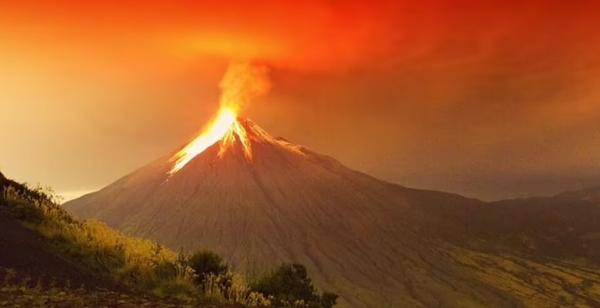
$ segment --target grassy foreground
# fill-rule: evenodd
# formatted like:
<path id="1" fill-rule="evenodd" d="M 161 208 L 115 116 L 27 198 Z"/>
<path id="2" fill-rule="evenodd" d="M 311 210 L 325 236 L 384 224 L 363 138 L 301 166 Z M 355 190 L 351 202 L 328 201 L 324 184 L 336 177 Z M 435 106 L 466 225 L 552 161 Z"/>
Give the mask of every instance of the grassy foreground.
<path id="1" fill-rule="evenodd" d="M 330 293 L 319 294 L 305 271 L 284 272 L 284 278 L 279 270 L 255 279 L 259 283 L 251 283 L 243 275 L 230 271 L 227 265 L 219 256 L 205 251 L 192 254 L 174 252 L 152 241 L 127 236 L 97 221 L 80 221 L 73 218 L 60 206 L 51 190 L 38 188 L 34 189 L 7 179 L 0 172 L 0 217 L 5 222 L 18 221 L 19 225 L 3 224 L 15 228 L 23 227 L 33 232 L 22 232 L 29 242 L 49 247 L 50 253 L 60 261 L 52 263 L 44 259 L 33 260 L 41 271 L 25 273 L 8 268 L 0 269 L 0 305 L 31 307 L 57 306 L 64 307 L 93 306 L 156 307 L 185 306 L 316 307 L 333 307 L 338 296 Z M 45 277 L 44 264 L 66 266 L 65 272 L 75 272 L 71 276 L 56 278 Z M 74 285 L 70 278 L 81 285 Z M 258 292 L 260 287 L 266 292 Z M 291 267 L 283 264 L 282 268 Z"/>

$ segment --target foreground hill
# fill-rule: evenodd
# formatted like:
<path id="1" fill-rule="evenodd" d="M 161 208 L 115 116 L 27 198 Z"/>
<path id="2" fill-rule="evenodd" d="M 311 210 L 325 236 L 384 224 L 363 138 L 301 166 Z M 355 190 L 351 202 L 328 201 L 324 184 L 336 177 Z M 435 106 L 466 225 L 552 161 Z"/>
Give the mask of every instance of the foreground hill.
<path id="1" fill-rule="evenodd" d="M 68 210 L 82 218 L 96 218 L 130 234 L 154 239 L 174 249 L 211 248 L 222 254 L 239 269 L 251 273 L 260 272 L 279 262 L 298 262 L 306 265 L 318 284 L 341 295 L 342 305 L 360 307 L 451 306 L 546 306 L 567 305 L 600 306 L 600 269 L 593 261 L 599 242 L 585 240 L 600 231 L 600 224 L 592 224 L 599 216 L 590 203 L 578 204 L 579 210 L 561 215 L 573 209 L 565 205 L 555 205 L 553 214 L 545 212 L 541 206 L 530 207 L 510 203 L 490 204 L 453 194 L 404 188 L 349 169 L 335 160 L 279 138 L 272 137 L 250 121 L 241 120 L 252 150 L 252 159 L 248 159 L 239 140 L 223 154 L 218 143 L 209 147 L 175 174 L 169 174 L 174 162 L 167 156 L 123 178 L 101 190 L 65 204 Z M 576 236 L 563 237 L 566 226 L 574 227 Z M 579 238 L 573 250 L 567 240 Z M 561 246 L 567 247 L 559 251 L 551 248 Z"/>
<path id="2" fill-rule="evenodd" d="M 55 202 L 52 194 L 42 189 L 34 189 L 5 178 L 0 172 L 0 307 L 146 307 L 280 307 L 292 305 L 297 308 L 330 308 L 335 305 L 337 295 L 315 289 L 303 266 L 298 264 L 284 264 L 276 271 L 264 275 L 250 286 L 243 275 L 230 271 L 228 266 L 215 252 L 199 251 L 189 255 L 183 252 L 177 254 L 152 241 L 126 236 L 97 221 L 80 221 L 73 218 Z"/>
<path id="3" fill-rule="evenodd" d="M 170 280 L 152 276 L 149 261 L 164 262 L 170 260 L 173 253 L 166 250 L 150 252 L 143 249 L 153 246 L 160 247 L 150 242 L 126 237 L 98 223 L 82 223 L 74 219 L 59 206 L 54 203 L 50 194 L 39 189 L 33 190 L 21 184 L 6 178 L 0 172 L 0 307 L 77 307 L 104 306 L 137 307 L 151 305 L 155 307 L 171 307 L 192 305 L 195 301 L 192 297 L 185 300 L 166 294 L 159 296 L 151 292 L 165 285 Z M 202 303 L 208 307 L 218 307 Z M 145 271 L 148 276 L 142 277 Z"/>
<path id="4" fill-rule="evenodd" d="M 26 213 L 15 213 L 12 207 L 1 205 L 0 210 L 0 252 L 0 267 L 9 268 L 35 281 L 41 278 L 52 277 L 56 283 L 63 284 L 68 281 L 75 286 L 86 285 L 91 285 L 107 287 L 115 287 L 114 283 L 110 282 L 107 278 L 92 272 L 80 261 L 59 252 L 39 233 L 23 225 L 19 218 L 25 219 Z M 22 192 L 26 189 L 19 184 L 5 179 L 0 173 L 0 193 L 4 194 L 5 187 L 20 187 Z"/>

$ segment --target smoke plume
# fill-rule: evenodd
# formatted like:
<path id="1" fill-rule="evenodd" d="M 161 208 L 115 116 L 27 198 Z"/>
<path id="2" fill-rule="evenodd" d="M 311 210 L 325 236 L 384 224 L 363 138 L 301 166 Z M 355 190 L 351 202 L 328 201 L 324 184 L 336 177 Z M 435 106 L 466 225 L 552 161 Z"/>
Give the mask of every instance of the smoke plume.
<path id="1" fill-rule="evenodd" d="M 254 98 L 258 96 L 265 95 L 270 90 L 271 86 L 268 74 L 268 67 L 261 65 L 253 64 L 249 62 L 232 62 L 229 65 L 219 85 L 221 90 L 220 105 L 223 107 L 233 108 L 235 110 L 239 110 L 248 104 Z"/>

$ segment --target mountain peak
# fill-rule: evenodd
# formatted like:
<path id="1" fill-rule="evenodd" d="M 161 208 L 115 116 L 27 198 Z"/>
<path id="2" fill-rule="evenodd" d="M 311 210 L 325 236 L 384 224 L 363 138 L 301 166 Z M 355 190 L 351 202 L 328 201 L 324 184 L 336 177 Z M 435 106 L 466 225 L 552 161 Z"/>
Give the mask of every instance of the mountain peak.
<path id="1" fill-rule="evenodd" d="M 237 122 L 247 133 L 247 137 L 251 139 L 251 141 L 256 142 L 270 142 L 275 139 L 275 138 L 262 128 L 250 119 L 246 118 L 238 117 Z"/>
<path id="2" fill-rule="evenodd" d="M 194 159 L 201 155 L 206 156 L 209 149 L 219 147 L 216 156 L 221 157 L 225 156 L 229 152 L 241 152 L 248 162 L 252 160 L 253 145 L 258 144 L 270 144 L 279 146 L 298 153 L 299 153 L 300 146 L 293 145 L 286 141 L 274 138 L 251 121 L 247 119 L 237 117 L 233 111 L 225 110 L 199 135 L 193 140 L 177 152 L 172 158 L 173 164 L 172 168 L 167 172 L 171 175 L 178 172 Z"/>
<path id="3" fill-rule="evenodd" d="M 274 137 L 261 127 L 251 120 L 246 118 L 239 118 L 238 120 L 241 125 L 245 128 L 252 142 L 266 143 L 278 146 L 298 154 L 305 154 L 305 147 L 291 142 L 286 139 L 282 137 Z"/>
<path id="4" fill-rule="evenodd" d="M 258 146 L 271 146 L 300 155 L 305 155 L 305 149 L 302 145 L 295 144 L 281 137 L 275 137 L 268 133 L 267 131 L 251 120 L 247 118 L 238 117 L 235 122 L 224 135 L 222 138 L 206 150 L 207 155 L 214 155 L 214 151 L 208 150 L 212 147 L 218 147 L 217 155 L 221 158 L 230 154 L 245 154 L 248 161 L 253 161 L 254 149 Z M 205 154 L 201 152 L 199 155 Z"/>
<path id="5" fill-rule="evenodd" d="M 405 188 L 379 180 L 346 167 L 333 158 L 314 152 L 280 138 L 275 138 L 250 120 L 234 117 L 214 129 L 215 134 L 200 141 L 207 141 L 177 172 L 168 174 L 174 163 L 173 159 L 163 158 L 128 175 L 101 190 L 64 204 L 70 211 L 80 217 L 98 219 L 129 234 L 153 239 L 171 248 L 191 250 L 209 248 L 223 255 L 235 268 L 247 273 L 262 273 L 272 264 L 287 262 L 306 264 L 317 286 L 327 287 L 341 296 L 342 305 L 356 307 L 455 306 L 457 302 L 471 303 L 475 306 L 513 306 L 523 300 L 524 306 L 549 306 L 559 300 L 552 298 L 539 302 L 526 302 L 530 298 L 514 293 L 515 272 L 522 273 L 518 286 L 527 294 L 540 291 L 530 288 L 531 259 L 516 261 L 515 256 L 505 257 L 469 250 L 479 245 L 489 251 L 511 247 L 523 253 L 556 247 L 558 253 L 566 245 L 579 256 L 591 255 L 598 250 L 592 241 L 598 233 L 597 220 L 600 212 L 589 206 L 570 207 L 566 213 L 557 205 L 548 210 L 545 206 L 523 207 L 514 204 L 487 206 L 482 202 L 451 194 Z M 542 275 L 553 288 L 558 279 Z M 501 281 L 508 281 L 506 285 L 492 284 L 489 279 Z M 576 228 L 564 238 L 562 230 Z M 246 156 L 245 145 L 251 149 L 251 158 Z M 580 290 L 566 284 L 564 290 Z M 506 264 L 514 265 L 507 271 Z"/>

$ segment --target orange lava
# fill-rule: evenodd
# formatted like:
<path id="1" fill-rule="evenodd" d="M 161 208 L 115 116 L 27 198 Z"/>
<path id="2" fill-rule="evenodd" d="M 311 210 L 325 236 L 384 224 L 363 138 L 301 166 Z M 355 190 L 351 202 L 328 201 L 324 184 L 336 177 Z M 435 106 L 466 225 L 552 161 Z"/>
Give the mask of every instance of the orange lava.
<path id="1" fill-rule="evenodd" d="M 237 138 L 243 146 L 246 158 L 251 159 L 251 150 L 246 131 L 242 125 L 237 120 L 237 114 L 232 108 L 223 107 L 219 112 L 214 121 L 209 125 L 207 129 L 175 155 L 174 160 L 176 161 L 169 173 L 173 174 L 180 170 L 194 158 L 209 147 L 221 141 L 221 145 L 219 153 L 220 158 L 230 147 L 234 145 Z"/>
<path id="2" fill-rule="evenodd" d="M 221 92 L 220 103 L 220 109 L 214 119 L 201 134 L 176 154 L 172 159 L 175 163 L 169 173 L 171 175 L 179 171 L 198 155 L 217 142 L 221 142 L 218 156 L 222 157 L 227 150 L 235 144 L 237 140 L 241 143 L 246 159 L 251 160 L 252 156 L 252 152 L 250 143 L 247 132 L 243 125 L 238 120 L 238 116 L 239 110 L 253 98 L 264 94 L 269 90 L 270 86 L 267 76 L 267 71 L 265 67 L 258 66 L 247 63 L 231 63 L 228 68 L 220 83 Z"/>

